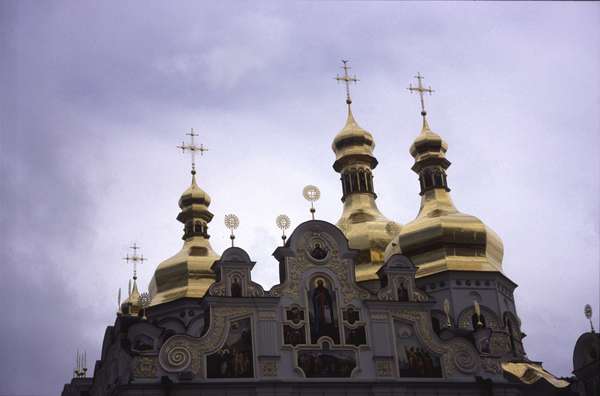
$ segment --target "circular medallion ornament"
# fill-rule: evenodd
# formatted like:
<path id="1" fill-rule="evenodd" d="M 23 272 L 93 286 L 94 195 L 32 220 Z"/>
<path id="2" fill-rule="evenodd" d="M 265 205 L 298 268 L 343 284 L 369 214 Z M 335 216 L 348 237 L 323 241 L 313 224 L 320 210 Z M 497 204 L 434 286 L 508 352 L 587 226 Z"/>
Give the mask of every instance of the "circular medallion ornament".
<path id="1" fill-rule="evenodd" d="M 291 220 L 290 219 L 287 215 L 283 214 L 278 216 L 277 215 L 276 222 L 277 227 L 283 231 L 289 228 L 291 224 Z"/>
<path id="2" fill-rule="evenodd" d="M 151 297 L 149 293 L 145 292 L 143 293 L 141 293 L 138 301 L 139 305 L 143 308 L 148 308 L 146 307 L 150 306 L 152 298 Z"/>
<path id="3" fill-rule="evenodd" d="M 588 320 L 591 319 L 592 315 L 592 307 L 588 304 L 586 304 L 584 308 L 584 312 L 585 316 Z"/>
<path id="4" fill-rule="evenodd" d="M 224 221 L 225 227 L 232 231 L 238 228 L 239 224 L 239 218 L 234 214 L 227 214 L 229 215 L 225 215 Z"/>
<path id="5" fill-rule="evenodd" d="M 320 197 L 320 192 L 319 188 L 313 185 L 308 185 L 304 187 L 303 191 L 303 195 L 306 200 L 312 202 L 317 201 Z"/>

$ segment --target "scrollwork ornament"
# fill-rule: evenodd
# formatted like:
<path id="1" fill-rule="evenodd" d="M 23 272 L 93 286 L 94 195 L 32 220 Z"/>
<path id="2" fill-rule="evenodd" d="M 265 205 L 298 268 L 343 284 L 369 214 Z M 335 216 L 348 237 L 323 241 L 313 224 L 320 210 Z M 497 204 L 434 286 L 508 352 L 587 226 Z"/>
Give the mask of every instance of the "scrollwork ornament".
<path id="1" fill-rule="evenodd" d="M 467 350 L 462 348 L 455 351 L 453 359 L 455 365 L 460 372 L 467 374 L 472 374 L 477 371 L 478 363 L 476 357 L 471 353 Z"/>
<path id="2" fill-rule="evenodd" d="M 190 365 L 192 361 L 192 354 L 188 346 L 182 343 L 173 345 L 167 350 L 165 354 L 166 358 L 160 361 L 161 366 L 167 371 L 172 372 L 180 372 L 186 370 Z"/>
<path id="3" fill-rule="evenodd" d="M 394 300 L 394 293 L 393 289 L 389 286 L 388 287 L 381 289 L 377 292 L 377 296 L 378 300 L 385 301 L 390 301 Z"/>
<path id="4" fill-rule="evenodd" d="M 159 364 L 166 372 L 181 372 L 187 370 L 191 370 L 195 376 L 203 376 L 203 355 L 216 351 L 223 343 L 227 335 L 225 331 L 228 320 L 239 316 L 251 314 L 255 309 L 246 307 L 234 308 L 224 307 L 226 308 L 211 308 L 211 324 L 209 330 L 204 336 L 199 338 L 186 335 L 177 335 L 170 338 L 165 342 L 161 348 L 159 355 Z"/>
<path id="5" fill-rule="evenodd" d="M 499 360 L 491 358 L 484 358 L 480 361 L 482 362 L 482 367 L 484 371 L 494 374 L 501 374 L 502 370 L 501 365 Z"/>

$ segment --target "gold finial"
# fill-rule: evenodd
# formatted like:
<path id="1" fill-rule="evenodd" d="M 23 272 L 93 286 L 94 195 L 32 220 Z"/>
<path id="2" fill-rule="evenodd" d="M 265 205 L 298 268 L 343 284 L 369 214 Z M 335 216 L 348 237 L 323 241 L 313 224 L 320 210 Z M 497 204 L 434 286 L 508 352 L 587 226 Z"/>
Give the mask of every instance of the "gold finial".
<path id="1" fill-rule="evenodd" d="M 452 327 L 452 324 L 450 318 L 450 303 L 448 299 L 446 298 L 445 297 L 443 304 L 443 308 L 444 312 L 446 315 L 447 322 L 446 324 L 448 328 Z"/>
<path id="2" fill-rule="evenodd" d="M 352 68 L 348 66 L 348 60 L 342 60 L 343 66 L 341 67 L 344 71 L 344 75 L 342 76 L 336 75 L 335 79 L 339 82 L 342 81 L 345 83 L 346 93 L 346 102 L 349 107 L 351 103 L 352 103 L 349 85 L 350 87 L 350 82 L 354 82 L 355 83 L 359 81 L 356 77 L 356 74 L 352 77 L 349 76 L 348 71 L 348 70 Z"/>
<path id="3" fill-rule="evenodd" d="M 286 239 L 287 237 L 285 233 L 285 230 L 289 228 L 291 224 L 291 220 L 290 219 L 287 215 L 283 214 L 280 215 L 276 217 L 276 224 L 278 228 L 282 230 L 282 235 L 281 237 L 283 241 L 283 245 L 285 246 Z"/>
<path id="4" fill-rule="evenodd" d="M 425 88 L 422 83 L 424 77 L 419 73 L 413 78 L 416 78 L 418 82 L 417 87 L 413 87 L 411 83 L 407 89 L 411 92 L 416 92 L 419 94 L 420 98 L 421 110 L 421 114 L 423 118 L 424 126 L 426 123 L 426 117 L 427 113 L 425 109 L 424 98 L 423 99 L 424 93 L 428 93 L 431 95 L 434 91 L 431 87 Z"/>
<path id="5" fill-rule="evenodd" d="M 205 152 L 209 150 L 201 144 L 199 146 L 195 144 L 194 137 L 200 136 L 198 134 L 194 133 L 194 129 L 192 127 L 190 133 L 185 134 L 190 136 L 190 143 L 186 145 L 184 141 L 180 146 L 176 147 L 181 149 L 184 154 L 186 150 L 190 150 L 192 162 L 192 167 L 191 174 L 194 175 L 196 174 L 195 165 L 195 156 L 196 152 L 199 152 L 201 156 Z"/>
<path id="6" fill-rule="evenodd" d="M 584 313 L 587 319 L 590 321 L 591 331 L 593 334 L 595 331 L 593 326 L 592 317 L 592 307 L 588 304 L 586 304 L 584 308 Z"/>
<path id="7" fill-rule="evenodd" d="M 481 313 L 480 306 L 478 302 L 478 301 L 475 300 L 473 301 L 475 313 L 477 316 L 477 327 L 483 327 L 483 324 L 481 320 Z"/>
<path id="8" fill-rule="evenodd" d="M 129 264 L 131 261 L 133 264 L 133 276 L 134 284 L 137 279 L 137 264 L 147 260 L 147 259 L 143 257 L 143 254 L 138 256 L 137 251 L 141 248 L 134 242 L 132 246 L 128 247 L 133 250 L 133 254 L 131 256 L 128 254 L 122 259 L 124 260 Z"/>
<path id="9" fill-rule="evenodd" d="M 146 308 L 150 306 L 152 299 L 149 293 L 148 292 L 144 292 L 140 294 L 138 301 L 138 303 L 142 309 L 142 320 L 146 320 L 147 319 L 146 314 Z"/>
<path id="10" fill-rule="evenodd" d="M 239 224 L 239 218 L 234 214 L 227 214 L 229 215 L 225 215 L 224 222 L 225 226 L 230 230 L 230 236 L 232 247 L 234 247 L 234 238 L 235 240 L 234 230 L 238 228 Z"/>
<path id="11" fill-rule="evenodd" d="M 303 195 L 305 199 L 311 203 L 311 205 L 310 212 L 312 216 L 312 220 L 315 220 L 315 214 L 316 210 L 314 207 L 314 202 L 318 200 L 320 197 L 320 191 L 317 186 L 310 185 L 308 185 L 304 187 L 303 191 Z"/>

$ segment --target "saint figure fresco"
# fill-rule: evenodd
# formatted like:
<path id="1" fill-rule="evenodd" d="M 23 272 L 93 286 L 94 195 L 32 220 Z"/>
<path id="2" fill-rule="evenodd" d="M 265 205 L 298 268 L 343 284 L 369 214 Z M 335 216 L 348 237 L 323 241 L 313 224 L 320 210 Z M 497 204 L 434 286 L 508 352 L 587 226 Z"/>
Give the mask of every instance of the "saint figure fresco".
<path id="1" fill-rule="evenodd" d="M 311 342 L 316 343 L 319 338 L 323 336 L 328 336 L 332 338 L 335 343 L 339 343 L 339 332 L 337 322 L 337 316 L 335 300 L 335 295 L 332 290 L 329 282 L 324 277 L 318 277 L 311 281 L 311 288 L 308 293 L 309 301 L 309 311 L 311 335 Z"/>
<path id="2" fill-rule="evenodd" d="M 400 282 L 400 283 L 397 290 L 398 297 L 398 301 L 402 302 L 406 302 L 409 301 L 408 294 L 408 289 L 405 287 L 404 282 Z"/>
<path id="3" fill-rule="evenodd" d="M 207 378 L 249 378 L 254 376 L 253 371 L 253 351 L 251 327 L 251 321 L 249 317 L 231 322 L 229 332 L 225 343 L 219 351 L 207 356 L 206 360 L 207 374 Z"/>
<path id="4" fill-rule="evenodd" d="M 397 354 L 398 360 L 399 376 L 404 377 L 429 378 L 438 378 L 442 377 L 441 363 L 439 357 L 427 350 L 417 337 L 411 325 L 395 320 Z"/>
<path id="5" fill-rule="evenodd" d="M 322 260 L 326 258 L 328 254 L 328 252 L 326 248 L 322 247 L 320 243 L 316 243 L 310 253 L 312 257 L 318 260 Z"/>
<path id="6" fill-rule="evenodd" d="M 242 297 L 242 288 L 240 280 L 237 276 L 233 277 L 231 287 L 231 296 L 234 297 Z"/>
<path id="7" fill-rule="evenodd" d="M 284 325 L 284 344 L 292 345 L 295 346 L 299 344 L 306 344 L 305 328 L 303 326 L 299 328 L 295 328 L 288 325 Z"/>
<path id="8" fill-rule="evenodd" d="M 350 377 L 354 368 L 356 367 L 356 359 L 353 351 L 335 350 L 329 348 L 327 343 L 323 343 L 323 350 L 302 350 L 298 351 L 297 360 L 298 367 L 300 367 L 307 378 L 313 378 L 317 377 L 324 378 L 331 378 Z"/>

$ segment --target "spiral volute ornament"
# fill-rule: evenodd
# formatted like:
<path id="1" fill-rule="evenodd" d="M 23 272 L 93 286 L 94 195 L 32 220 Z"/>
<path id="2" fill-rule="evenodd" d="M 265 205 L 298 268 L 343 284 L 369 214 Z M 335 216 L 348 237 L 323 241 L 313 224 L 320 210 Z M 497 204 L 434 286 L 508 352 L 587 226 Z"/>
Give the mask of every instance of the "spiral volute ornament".
<path id="1" fill-rule="evenodd" d="M 164 370 L 168 372 L 178 372 L 186 370 L 191 364 L 192 359 L 192 355 L 190 350 L 186 346 L 182 345 L 175 345 L 170 347 L 163 353 L 161 353 L 160 359 L 160 363 Z"/>
<path id="2" fill-rule="evenodd" d="M 471 353 L 465 349 L 458 349 L 454 354 L 454 362 L 458 370 L 466 374 L 471 374 L 477 371 L 478 367 L 478 359 Z"/>

